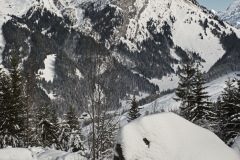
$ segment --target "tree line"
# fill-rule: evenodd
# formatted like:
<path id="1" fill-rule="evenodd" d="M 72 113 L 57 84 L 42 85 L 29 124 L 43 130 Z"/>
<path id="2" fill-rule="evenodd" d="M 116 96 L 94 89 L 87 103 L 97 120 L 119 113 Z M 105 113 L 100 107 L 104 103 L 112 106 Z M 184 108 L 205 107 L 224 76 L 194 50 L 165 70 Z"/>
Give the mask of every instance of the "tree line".
<path id="1" fill-rule="evenodd" d="M 239 131 L 240 123 L 240 80 L 229 80 L 225 82 L 226 87 L 216 102 L 210 102 L 208 98 L 210 97 L 207 91 L 206 81 L 203 77 L 203 75 L 199 68 L 199 64 L 195 65 L 188 56 L 187 58 L 182 64 L 182 68 L 183 72 L 178 74 L 180 79 L 178 84 L 179 84 L 175 92 L 176 97 L 174 99 L 181 102 L 180 107 L 180 115 L 186 119 L 198 125 L 208 129 L 212 131 L 222 139 L 227 145 L 232 145 L 237 137 L 240 136 L 240 129 Z"/>
<path id="2" fill-rule="evenodd" d="M 80 127 L 76 113 L 74 106 L 69 106 L 67 114 L 60 119 L 57 113 L 55 108 L 48 104 L 44 103 L 37 105 L 33 102 L 33 104 L 29 94 L 31 93 L 29 87 L 30 85 L 27 80 L 23 76 L 22 70 L 19 67 L 19 62 L 17 57 L 13 56 L 10 61 L 11 61 L 11 68 L 7 70 L 5 69 L 0 70 L 0 139 L 0 148 L 4 148 L 8 146 L 17 147 L 39 146 L 48 147 L 54 147 L 58 149 L 69 151 L 73 151 L 84 150 L 82 142 Z"/>

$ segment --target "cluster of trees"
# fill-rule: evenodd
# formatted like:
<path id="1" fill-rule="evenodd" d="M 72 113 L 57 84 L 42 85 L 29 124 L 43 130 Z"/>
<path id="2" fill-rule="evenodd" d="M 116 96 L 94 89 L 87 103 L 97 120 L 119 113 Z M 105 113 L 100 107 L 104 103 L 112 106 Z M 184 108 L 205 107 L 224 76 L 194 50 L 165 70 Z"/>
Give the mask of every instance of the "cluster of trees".
<path id="1" fill-rule="evenodd" d="M 206 81 L 203 77 L 202 73 L 199 69 L 199 65 L 195 65 L 188 57 L 185 62 L 181 64 L 183 72 L 178 74 L 180 79 L 178 87 L 175 92 L 176 96 L 174 99 L 181 102 L 180 109 L 180 115 L 186 119 L 198 125 L 208 129 L 216 133 L 226 144 L 231 145 L 238 136 L 240 136 L 240 129 L 239 131 L 240 123 L 240 81 L 235 80 L 237 84 L 234 87 L 234 83 L 229 80 L 226 82 L 226 86 L 223 91 L 217 102 L 213 103 L 208 100 L 209 97 L 206 91 Z"/>
<path id="2" fill-rule="evenodd" d="M 27 106 L 26 105 L 26 100 L 27 98 L 24 92 L 24 85 L 20 71 L 18 69 L 18 62 L 16 58 L 12 58 L 11 60 L 12 64 L 12 68 L 10 69 L 9 70 L 9 74 L 6 74 L 1 68 L 0 77 L 0 115 L 1 113 L 0 120 L 0 147 L 5 147 L 5 145 L 9 145 L 16 146 L 25 145 L 23 144 L 24 142 L 26 133 L 25 126 Z M 22 141 L 19 140 L 21 139 Z"/>
<path id="3" fill-rule="evenodd" d="M 221 96 L 219 97 L 217 102 L 215 104 L 215 109 L 217 116 L 217 120 L 218 128 L 217 133 L 221 139 L 229 145 L 231 145 L 238 136 L 240 136 L 240 80 L 235 80 L 231 81 L 230 78 L 227 82 L 226 80 L 226 86 L 223 91 Z"/>
<path id="4" fill-rule="evenodd" d="M 70 106 L 66 115 L 61 119 L 59 119 L 56 110 L 50 105 L 43 103 L 40 105 L 36 105 L 31 99 L 29 95 L 30 93 L 29 85 L 32 84 L 27 84 L 27 80 L 22 76 L 22 72 L 19 68 L 18 58 L 15 55 L 11 60 L 12 67 L 8 71 L 4 71 L 4 69 L 1 69 L 0 74 L 0 141 L 0 148 L 4 148 L 8 146 L 18 147 L 39 146 L 50 147 L 55 144 L 56 148 L 63 150 L 70 150 L 75 151 L 80 150 L 84 150 L 81 139 L 81 135 L 80 128 L 76 113 L 74 107 Z"/>

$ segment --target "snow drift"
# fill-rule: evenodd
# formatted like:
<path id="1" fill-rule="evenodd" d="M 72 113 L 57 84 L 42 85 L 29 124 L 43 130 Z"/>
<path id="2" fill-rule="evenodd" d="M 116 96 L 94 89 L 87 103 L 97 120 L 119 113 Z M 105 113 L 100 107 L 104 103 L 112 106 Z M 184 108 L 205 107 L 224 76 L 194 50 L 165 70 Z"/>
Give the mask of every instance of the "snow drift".
<path id="1" fill-rule="evenodd" d="M 71 153 L 63 151 L 47 148 L 37 147 L 33 147 L 31 148 L 10 148 L 0 149 L 0 160 L 57 160 L 87 160 L 87 158 L 83 157 L 78 153 L 77 152 L 73 153 Z"/>
<path id="2" fill-rule="evenodd" d="M 0 160 L 33 160 L 32 154 L 31 153 L 28 149 L 22 148 L 8 148 L 4 149 L 0 149 Z"/>
<path id="3" fill-rule="evenodd" d="M 160 114 L 152 115 L 139 118 L 132 122 L 122 127 L 118 134 L 118 144 L 120 144 L 122 149 L 123 155 L 126 160 L 140 159 L 177 160 L 234 160 L 239 160 L 240 158 L 237 152 L 230 148 L 221 141 L 216 135 L 211 132 L 207 130 L 197 126 L 178 116 L 172 113 L 162 113 Z"/>

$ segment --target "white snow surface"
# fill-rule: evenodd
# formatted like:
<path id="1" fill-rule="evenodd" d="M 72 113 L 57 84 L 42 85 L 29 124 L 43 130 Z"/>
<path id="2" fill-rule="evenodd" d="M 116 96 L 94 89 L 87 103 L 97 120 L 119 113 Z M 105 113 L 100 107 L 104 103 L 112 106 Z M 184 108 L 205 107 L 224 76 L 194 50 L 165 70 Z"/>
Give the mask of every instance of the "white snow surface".
<path id="1" fill-rule="evenodd" d="M 22 148 L 7 148 L 5 149 L 0 149 L 0 160 L 34 160 L 31 153 L 28 149 Z"/>
<path id="2" fill-rule="evenodd" d="M 49 149 L 37 155 L 36 158 L 38 160 L 50 160 L 57 159 L 59 157 L 64 156 L 69 153 L 66 152 L 57 150 Z"/>
<path id="3" fill-rule="evenodd" d="M 48 148 L 36 147 L 32 147 L 30 148 L 12 148 L 0 149 L 0 160 L 88 160 L 79 154 L 77 152 L 75 153 L 71 153 Z"/>
<path id="4" fill-rule="evenodd" d="M 56 54 L 50 54 L 52 55 L 47 55 L 47 57 L 44 61 L 45 67 L 45 69 L 41 69 L 37 72 L 40 73 L 40 72 L 43 74 L 40 74 L 40 78 L 44 78 L 47 82 L 50 81 L 52 82 L 55 75 L 55 62 Z"/>
<path id="5" fill-rule="evenodd" d="M 173 113 L 160 113 L 162 114 L 157 114 L 143 117 L 139 118 L 124 126 L 120 130 L 118 134 L 118 142 L 122 146 L 123 154 L 126 160 L 132 160 L 136 159 L 141 160 L 145 160 L 150 159 L 159 160 L 163 159 L 164 160 L 239 160 L 240 157 L 236 151 L 230 148 L 221 141 L 216 135 L 209 131 L 198 126 L 197 126 Z M 149 146 L 144 143 L 143 139 L 146 138 L 150 142 Z"/>
<path id="6" fill-rule="evenodd" d="M 75 153 L 71 153 L 63 151 L 53 149 L 45 148 L 47 149 L 42 149 L 42 151 L 41 152 L 36 154 L 35 157 L 36 160 L 87 160 L 87 159 L 83 157 L 79 154 L 77 152 Z M 38 147 L 36 148 L 40 148 L 40 149 L 42 148 Z"/>
<path id="7" fill-rule="evenodd" d="M 163 76 L 161 80 L 160 80 L 156 78 L 150 79 L 149 81 L 154 84 L 158 85 L 158 86 L 160 90 L 161 91 L 162 91 L 175 88 L 178 86 L 179 77 L 176 75 L 169 75 L 167 76 Z"/>
<path id="8" fill-rule="evenodd" d="M 238 152 L 240 155 L 240 135 L 235 141 L 233 145 L 232 144 L 232 148 Z"/>

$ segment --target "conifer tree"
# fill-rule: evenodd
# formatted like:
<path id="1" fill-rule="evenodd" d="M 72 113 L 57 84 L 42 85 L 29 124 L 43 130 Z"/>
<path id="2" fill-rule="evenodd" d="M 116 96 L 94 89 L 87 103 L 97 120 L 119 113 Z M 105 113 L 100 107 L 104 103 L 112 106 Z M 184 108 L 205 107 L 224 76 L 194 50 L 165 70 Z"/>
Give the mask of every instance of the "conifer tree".
<path id="1" fill-rule="evenodd" d="M 178 74 L 179 78 L 178 86 L 175 93 L 177 97 L 175 98 L 174 99 L 174 100 L 179 101 L 181 101 L 180 110 L 181 108 L 181 116 L 182 116 L 186 119 L 191 121 L 192 120 L 191 111 L 194 107 L 194 103 L 193 86 L 193 80 L 195 71 L 192 63 L 189 57 L 187 57 L 185 61 L 185 63 L 182 63 L 182 67 L 183 73 L 180 73 Z"/>
<path id="2" fill-rule="evenodd" d="M 26 98 L 24 90 L 24 83 L 21 71 L 18 67 L 18 58 L 15 56 L 13 56 L 11 60 L 12 66 L 12 67 L 13 68 L 9 69 L 11 82 L 11 93 L 10 97 L 11 101 L 11 105 L 8 107 L 11 107 L 11 120 L 10 120 L 13 124 L 14 125 L 10 128 L 10 132 L 14 135 L 15 135 L 19 138 L 23 139 L 24 137 L 24 127 L 26 108 Z"/>
<path id="3" fill-rule="evenodd" d="M 3 116 L 0 128 L 0 131 L 3 138 L 2 139 L 2 147 L 5 147 L 6 145 L 10 145 L 14 147 L 19 147 L 24 146 L 25 134 L 25 123 L 26 103 L 26 99 L 24 87 L 24 80 L 23 80 L 21 71 L 18 67 L 18 58 L 15 56 L 11 58 L 12 67 L 9 70 L 9 76 L 4 73 L 1 73 L 1 82 L 0 86 L 1 90 L 1 96 L 0 94 L 1 100 L 1 107 L 1 111 Z"/>
<path id="4" fill-rule="evenodd" d="M 12 145 L 10 141 L 6 140 L 10 138 L 11 140 L 12 135 L 9 129 L 10 126 L 12 126 L 12 122 L 10 121 L 11 117 L 11 98 L 10 100 L 11 92 L 10 79 L 8 75 L 3 71 L 1 69 L 0 76 L 0 115 L 1 113 L 0 120 L 0 148 L 3 148 L 7 146 L 5 145 Z"/>
<path id="5" fill-rule="evenodd" d="M 193 107 L 190 112 L 190 116 L 189 117 L 191 122 L 195 123 L 203 123 L 199 121 L 205 120 L 209 120 L 213 115 L 212 115 L 210 102 L 208 101 L 209 95 L 208 97 L 208 92 L 205 91 L 206 88 L 208 88 L 208 86 L 204 86 L 205 83 L 206 85 L 206 81 L 202 76 L 202 74 L 200 70 L 199 71 L 199 66 L 197 65 L 193 79 L 192 86 L 193 84 L 193 91 L 192 89 L 194 99 L 193 100 Z M 202 124 L 198 124 L 200 125 Z"/>
<path id="6" fill-rule="evenodd" d="M 236 82 L 238 83 L 236 87 L 234 87 L 233 94 L 233 100 L 234 100 L 233 104 L 232 108 L 233 107 L 230 111 L 231 116 L 229 118 L 228 124 L 229 122 L 227 129 L 228 127 L 228 131 L 230 134 L 230 138 L 233 138 L 231 142 L 229 143 L 233 143 L 235 138 L 238 138 L 236 137 L 240 136 L 240 81 Z M 231 131 L 231 132 L 229 131 L 230 129 Z"/>
<path id="7" fill-rule="evenodd" d="M 233 138 L 233 132 L 232 127 L 233 127 L 231 123 L 230 122 L 231 117 L 235 114 L 234 96 L 234 88 L 233 83 L 229 80 L 225 82 L 226 86 L 223 91 L 221 97 L 222 95 L 222 102 L 220 106 L 219 107 L 220 126 L 221 129 L 220 138 L 227 143 L 229 139 Z"/>
<path id="8" fill-rule="evenodd" d="M 135 95 L 134 94 L 131 104 L 131 109 L 129 111 L 128 122 L 130 122 L 135 119 L 139 117 L 141 114 L 139 112 L 138 105 L 136 101 Z"/>
<path id="9" fill-rule="evenodd" d="M 38 125 L 38 139 L 40 144 L 38 145 L 41 145 L 45 147 L 47 146 L 48 147 L 52 146 L 53 144 L 57 145 L 57 149 L 59 149 L 63 150 L 63 148 L 60 143 L 58 136 L 59 138 L 58 129 L 59 131 L 58 117 L 56 111 L 51 105 L 45 105 L 47 104 L 43 105 L 38 108 L 38 114 L 37 114 L 39 122 Z"/>
<path id="10" fill-rule="evenodd" d="M 70 127 L 71 130 L 75 129 L 74 130 L 80 129 L 79 128 L 79 124 L 75 108 L 72 106 L 71 105 L 68 109 L 67 116 L 67 123 Z"/>
<path id="11" fill-rule="evenodd" d="M 81 138 L 81 131 L 75 108 L 71 105 L 68 109 L 68 111 L 66 115 L 66 124 L 68 125 L 62 126 L 65 131 L 65 135 L 64 133 L 62 139 L 63 140 L 67 142 L 67 146 L 66 147 L 68 151 L 77 152 L 75 151 L 83 150 L 83 146 Z"/>
<path id="12" fill-rule="evenodd" d="M 226 83 L 225 81 L 226 87 L 225 86 L 224 91 L 222 93 L 222 104 L 220 110 L 221 108 L 221 115 L 223 122 L 227 123 L 228 120 L 230 116 L 234 114 L 234 88 L 233 84 L 229 79 Z"/>

